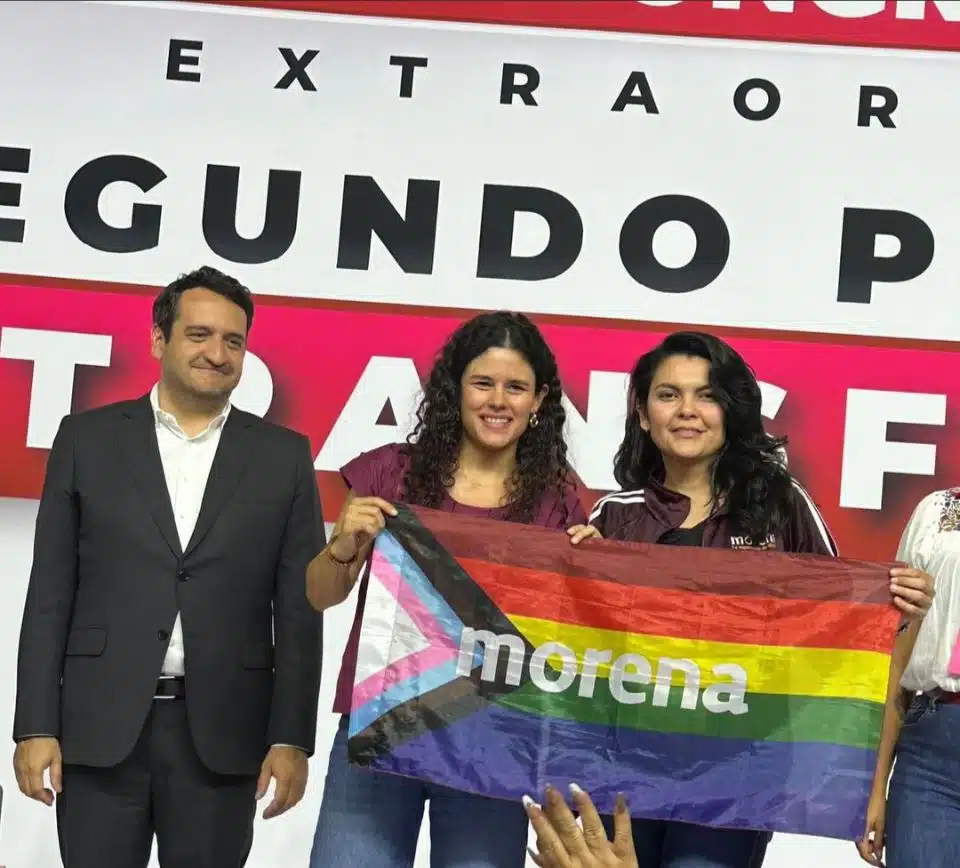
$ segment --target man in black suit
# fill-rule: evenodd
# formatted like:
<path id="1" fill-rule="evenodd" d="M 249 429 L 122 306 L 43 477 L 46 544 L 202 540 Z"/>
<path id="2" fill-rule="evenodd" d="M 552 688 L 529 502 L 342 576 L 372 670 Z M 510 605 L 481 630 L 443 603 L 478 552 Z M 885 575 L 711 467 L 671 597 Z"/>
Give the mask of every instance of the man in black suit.
<path id="1" fill-rule="evenodd" d="M 151 346 L 162 376 L 148 396 L 65 417 L 52 446 L 37 519 L 34 556 L 21 628 L 14 732 L 16 777 L 23 793 L 56 808 L 61 855 L 66 868 L 146 868 L 155 834 L 162 868 L 238 868 L 245 863 L 252 843 L 256 802 L 275 781 L 274 799 L 263 816 L 276 816 L 296 804 L 303 794 L 315 739 L 322 639 L 320 618 L 306 601 L 305 568 L 323 546 L 323 524 L 310 447 L 306 437 L 230 406 L 230 396 L 240 377 L 254 307 L 249 289 L 213 268 L 202 268 L 166 286 L 154 302 Z"/>

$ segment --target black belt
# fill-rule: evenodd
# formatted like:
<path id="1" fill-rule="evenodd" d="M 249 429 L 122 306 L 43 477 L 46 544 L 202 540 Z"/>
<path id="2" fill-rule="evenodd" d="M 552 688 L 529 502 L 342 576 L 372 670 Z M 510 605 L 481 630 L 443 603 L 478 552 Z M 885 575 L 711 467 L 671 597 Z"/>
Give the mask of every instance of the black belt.
<path id="1" fill-rule="evenodd" d="M 181 676 L 176 677 L 162 678 L 158 680 L 154 698 L 162 698 L 183 699 L 185 696 L 185 679 Z"/>

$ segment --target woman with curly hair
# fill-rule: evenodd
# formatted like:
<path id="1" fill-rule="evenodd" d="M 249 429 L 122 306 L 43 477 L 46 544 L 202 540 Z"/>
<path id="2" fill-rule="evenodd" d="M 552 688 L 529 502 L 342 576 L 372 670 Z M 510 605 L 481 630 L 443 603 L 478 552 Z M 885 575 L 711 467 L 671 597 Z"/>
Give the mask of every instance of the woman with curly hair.
<path id="1" fill-rule="evenodd" d="M 638 543 L 777 551 L 837 556 L 836 544 L 811 497 L 786 469 L 782 449 L 787 441 L 764 432 L 759 383 L 742 357 L 725 342 L 708 333 L 676 332 L 637 361 L 630 379 L 629 409 L 624 436 L 615 458 L 614 477 L 622 490 L 598 500 L 586 526 L 569 528 L 573 544 L 592 536 Z M 762 865 L 770 834 L 746 829 L 726 829 L 672 822 L 634 819 L 632 829 L 638 864 L 647 868 L 756 868 Z M 890 571 L 894 603 L 911 619 L 920 619 L 932 602 L 932 579 L 917 569 L 899 568 Z M 636 864 L 632 859 L 607 865 Z"/>
<path id="2" fill-rule="evenodd" d="M 431 863 L 440 868 L 523 868 L 528 822 L 521 804 L 488 799 L 407 778 L 352 768 L 347 762 L 347 728 L 367 576 L 363 569 L 374 540 L 397 501 L 462 514 L 562 529 L 586 520 L 567 459 L 560 383 L 555 358 L 536 326 L 520 313 L 498 312 L 479 315 L 459 327 L 444 345 L 425 385 L 414 431 L 405 444 L 390 444 L 360 455 L 341 470 L 350 493 L 327 547 L 307 568 L 307 595 L 320 612 L 344 601 L 361 575 L 358 607 L 340 673 L 333 712 L 343 715 L 333 744 L 311 859 L 311 868 L 406 868 L 413 864 L 425 803 L 430 801 Z"/>

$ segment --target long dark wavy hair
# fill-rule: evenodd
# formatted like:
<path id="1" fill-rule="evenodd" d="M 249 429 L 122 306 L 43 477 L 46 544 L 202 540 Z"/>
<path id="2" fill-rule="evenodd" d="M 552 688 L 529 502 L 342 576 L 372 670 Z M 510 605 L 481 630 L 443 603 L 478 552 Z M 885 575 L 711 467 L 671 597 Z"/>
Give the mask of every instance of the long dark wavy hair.
<path id="1" fill-rule="evenodd" d="M 782 529 L 791 514 L 792 479 L 786 468 L 782 451 L 788 439 L 765 433 L 761 412 L 761 392 L 754 373 L 741 356 L 726 343 L 713 335 L 696 332 L 679 332 L 670 335 L 657 347 L 639 358 L 631 373 L 627 419 L 623 440 L 615 456 L 614 477 L 623 490 L 641 489 L 652 480 L 662 482 L 665 470 L 660 451 L 640 424 L 637 409 L 646 407 L 652 382 L 659 366 L 671 356 L 701 357 L 710 364 L 709 384 L 715 399 L 724 412 L 725 444 L 715 458 L 712 469 L 714 505 L 724 502 L 733 527 L 759 541 Z"/>
<path id="2" fill-rule="evenodd" d="M 407 502 L 435 508 L 441 503 L 447 490 L 453 486 L 463 432 L 461 416 L 461 382 L 466 368 L 473 360 L 491 348 L 509 348 L 522 355 L 534 372 L 536 392 L 546 386 L 546 393 L 538 410 L 536 426 L 528 426 L 517 444 L 515 472 L 508 482 L 509 497 L 505 517 L 512 521 L 528 522 L 533 519 L 543 496 L 551 486 L 555 487 L 561 503 L 566 492 L 574 483 L 568 462 L 564 430 L 566 416 L 561 400 L 561 386 L 555 357 L 539 330 L 528 318 L 518 313 L 501 311 L 478 315 L 461 325 L 450 337 L 442 348 L 425 385 L 422 399 L 416 412 L 417 422 L 407 441 L 409 464 L 404 480 L 404 494 Z"/>

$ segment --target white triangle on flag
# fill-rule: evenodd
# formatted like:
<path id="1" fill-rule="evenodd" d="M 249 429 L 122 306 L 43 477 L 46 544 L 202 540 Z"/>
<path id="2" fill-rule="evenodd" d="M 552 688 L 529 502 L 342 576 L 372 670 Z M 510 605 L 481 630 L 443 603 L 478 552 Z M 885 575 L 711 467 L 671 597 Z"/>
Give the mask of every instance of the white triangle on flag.
<path id="1" fill-rule="evenodd" d="M 396 662 L 430 647 L 430 642 L 376 575 L 376 569 L 372 566 L 364 608 L 355 679 L 355 684 L 359 684 L 387 668 Z"/>

